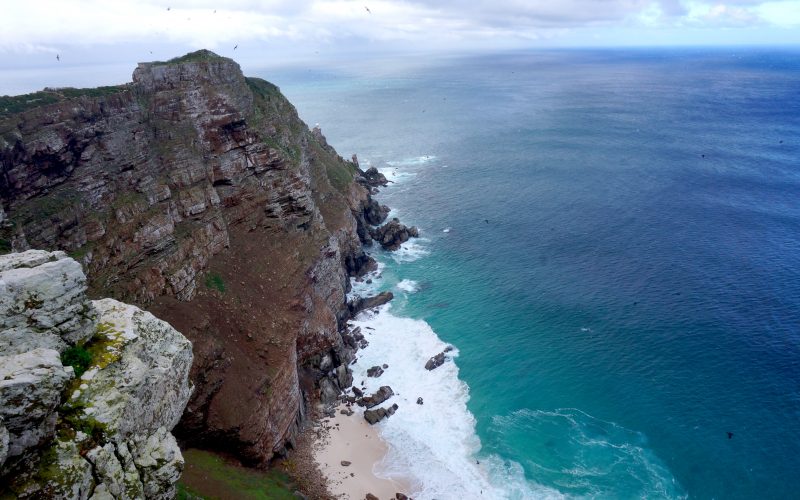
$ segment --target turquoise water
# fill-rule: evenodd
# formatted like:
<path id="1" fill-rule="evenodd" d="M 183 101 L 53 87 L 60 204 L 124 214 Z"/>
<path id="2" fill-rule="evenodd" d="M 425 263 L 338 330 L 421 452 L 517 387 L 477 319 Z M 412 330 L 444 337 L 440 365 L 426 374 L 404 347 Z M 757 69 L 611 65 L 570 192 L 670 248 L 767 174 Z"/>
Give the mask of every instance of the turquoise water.
<path id="1" fill-rule="evenodd" d="M 531 487 L 495 495 L 527 498 L 552 493 L 590 497 L 795 498 L 800 460 L 800 51 L 660 51 L 563 51 L 508 54 L 394 65 L 391 61 L 348 70 L 323 68 L 270 71 L 262 75 L 280 86 L 309 125 L 319 122 L 330 143 L 345 157 L 356 151 L 363 162 L 378 166 L 398 181 L 379 195 L 405 222 L 419 225 L 423 237 L 400 259 L 375 252 L 385 264 L 382 286 L 398 293 L 390 315 L 423 320 L 439 338 L 458 347 L 456 376 L 469 388 L 468 407 L 481 449 L 465 449 L 495 484 L 522 479 Z M 395 288 L 402 279 L 417 282 L 411 293 Z"/>

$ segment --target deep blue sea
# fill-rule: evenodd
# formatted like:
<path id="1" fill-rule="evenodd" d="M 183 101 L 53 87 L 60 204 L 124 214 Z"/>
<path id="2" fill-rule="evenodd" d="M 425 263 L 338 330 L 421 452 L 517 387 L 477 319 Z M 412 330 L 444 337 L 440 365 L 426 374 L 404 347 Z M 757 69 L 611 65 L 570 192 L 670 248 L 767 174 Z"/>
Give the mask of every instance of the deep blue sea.
<path id="1" fill-rule="evenodd" d="M 419 226 L 422 237 L 393 256 L 373 248 L 383 267 L 372 287 L 394 290 L 397 297 L 389 309 L 358 324 L 372 327 L 360 366 L 390 358 L 390 369 L 375 385 L 388 383 L 400 393 L 398 414 L 378 425 L 392 449 L 379 471 L 408 478 L 416 486 L 416 498 L 530 498 L 559 495 L 595 498 L 800 498 L 800 50 L 733 49 L 588 51 L 566 50 L 396 61 L 372 61 L 354 66 L 269 70 L 260 75 L 279 85 L 311 127 L 318 122 L 329 141 L 345 158 L 357 152 L 363 168 L 374 164 L 395 181 L 377 197 L 405 222 Z M 419 367 L 447 343 L 456 347 L 454 359 L 430 373 Z"/>

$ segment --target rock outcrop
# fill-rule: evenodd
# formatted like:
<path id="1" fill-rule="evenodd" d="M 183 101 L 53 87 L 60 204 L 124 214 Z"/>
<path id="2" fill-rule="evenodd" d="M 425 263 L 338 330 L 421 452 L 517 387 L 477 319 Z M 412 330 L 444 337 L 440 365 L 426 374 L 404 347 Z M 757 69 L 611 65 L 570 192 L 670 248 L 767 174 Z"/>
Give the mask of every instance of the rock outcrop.
<path id="1" fill-rule="evenodd" d="M 2 316 L 13 332 L 0 346 L 0 480 L 7 493 L 20 498 L 141 498 L 172 499 L 183 468 L 183 459 L 171 430 L 177 423 L 192 393 L 188 376 L 193 357 L 191 343 L 167 323 L 138 308 L 110 299 L 89 301 L 86 296 L 86 279 L 77 263 L 62 252 L 31 251 L 0 256 L 0 301 L 3 305 Z M 19 320 L 20 316 L 31 318 L 25 327 Z M 75 367 L 62 365 L 73 360 Z M 83 372 L 77 378 L 75 368 Z"/>
<path id="2" fill-rule="evenodd" d="M 371 230 L 370 235 L 376 241 L 385 249 L 390 251 L 397 250 L 401 244 L 409 240 L 410 238 L 419 236 L 419 231 L 415 226 L 409 227 L 402 224 L 397 218 L 393 218 L 390 222 Z"/>
<path id="3" fill-rule="evenodd" d="M 85 267 L 91 297 L 111 297 L 146 308 L 182 332 L 195 346 L 190 377 L 196 387 L 174 434 L 185 443 L 226 450 L 249 463 L 263 463 L 291 448 L 310 401 L 335 398 L 348 384 L 348 368 L 356 349 L 367 344 L 347 334 L 349 279 L 376 267 L 361 245 L 372 240 L 373 226 L 385 220 L 388 210 L 370 198 L 373 190 L 387 181 L 375 170 L 360 171 L 356 164 L 339 156 L 318 128 L 311 132 L 276 86 L 257 78 L 246 78 L 236 62 L 204 50 L 165 62 L 142 63 L 134 70 L 132 83 L 97 89 L 56 89 L 18 98 L 18 113 L 0 109 L 0 248 L 22 251 L 33 247 L 66 251 Z M 19 308 L 19 299 L 6 308 L 8 325 L 21 325 L 30 319 L 41 322 L 40 334 L 56 343 L 46 345 L 58 351 L 89 333 Z M 378 232 L 389 247 L 415 231 L 391 226 Z M 13 333 L 0 341 L 27 349 Z M 67 329 L 78 337 L 66 339 L 60 332 Z M 330 364 L 323 369 L 320 364 L 327 354 Z"/>

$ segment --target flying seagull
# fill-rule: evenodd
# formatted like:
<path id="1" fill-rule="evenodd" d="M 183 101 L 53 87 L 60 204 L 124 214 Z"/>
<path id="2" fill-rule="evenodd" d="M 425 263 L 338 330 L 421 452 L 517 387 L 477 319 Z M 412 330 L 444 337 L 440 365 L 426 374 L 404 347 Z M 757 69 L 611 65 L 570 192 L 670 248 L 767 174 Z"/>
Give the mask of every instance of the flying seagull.
<path id="1" fill-rule="evenodd" d="M 56 57 L 57 61 L 61 62 L 60 61 L 60 56 L 58 53 Z"/>
<path id="2" fill-rule="evenodd" d="M 371 10 L 366 6 L 365 7 L 366 11 L 371 14 Z"/>
<path id="3" fill-rule="evenodd" d="M 233 50 L 236 50 L 238 48 L 238 44 L 235 45 Z"/>

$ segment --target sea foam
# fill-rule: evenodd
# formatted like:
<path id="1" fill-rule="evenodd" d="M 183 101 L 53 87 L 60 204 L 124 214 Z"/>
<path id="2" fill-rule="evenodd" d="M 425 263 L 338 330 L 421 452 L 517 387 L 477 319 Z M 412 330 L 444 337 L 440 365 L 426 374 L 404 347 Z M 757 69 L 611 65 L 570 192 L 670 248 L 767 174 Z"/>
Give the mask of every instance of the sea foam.
<path id="1" fill-rule="evenodd" d="M 358 353 L 358 360 L 352 367 L 356 384 L 363 382 L 370 394 L 383 385 L 391 386 L 395 394 L 383 407 L 396 403 L 400 407 L 395 414 L 377 425 L 380 433 L 390 448 L 383 461 L 377 464 L 375 472 L 383 477 L 404 479 L 412 484 L 412 496 L 419 499 L 480 498 L 526 498 L 559 497 L 559 493 L 527 482 L 520 465 L 489 456 L 478 464 L 476 458 L 481 446 L 475 430 L 475 419 L 466 406 L 469 396 L 468 386 L 458 378 L 459 370 L 454 360 L 458 355 L 457 348 L 448 353 L 448 359 L 442 366 L 430 371 L 423 368 L 427 360 L 447 347 L 424 320 L 394 316 L 389 303 L 377 313 L 363 312 L 351 324 L 360 327 L 370 345 Z M 380 378 L 366 377 L 368 367 L 385 364 L 389 366 Z M 420 396 L 424 400 L 422 405 L 415 403 Z"/>

